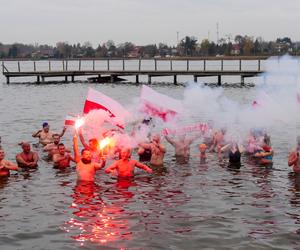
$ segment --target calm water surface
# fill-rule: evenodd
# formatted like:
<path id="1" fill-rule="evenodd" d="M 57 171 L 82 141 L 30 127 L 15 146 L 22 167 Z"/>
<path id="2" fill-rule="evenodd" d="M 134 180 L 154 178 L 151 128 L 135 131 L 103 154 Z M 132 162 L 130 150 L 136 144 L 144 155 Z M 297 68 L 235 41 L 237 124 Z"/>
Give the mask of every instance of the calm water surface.
<path id="1" fill-rule="evenodd" d="M 188 164 L 184 165 L 177 164 L 173 156 L 173 150 L 168 146 L 164 169 L 157 169 L 152 176 L 139 171 L 133 181 L 119 181 L 106 175 L 102 169 L 97 173 L 96 182 L 92 185 L 77 183 L 74 166 L 70 170 L 63 172 L 53 169 L 51 164 L 41 159 L 38 169 L 34 172 L 14 174 L 6 181 L 0 182 L 0 249 L 190 249 L 300 249 L 300 176 L 295 176 L 287 166 L 287 153 L 293 145 L 296 132 L 294 124 L 283 128 L 278 125 L 270 131 L 275 152 L 273 168 L 262 168 L 251 163 L 247 158 L 243 158 L 243 165 L 240 170 L 230 170 L 216 161 L 215 156 L 210 155 L 207 164 L 200 164 L 197 158 L 192 158 Z M 88 86 L 91 86 L 126 104 L 139 95 L 140 87 L 132 85 L 98 85 L 79 83 L 76 84 L 34 85 L 12 84 L 8 86 L 4 84 L 0 84 L 0 133 L 7 155 L 7 159 L 13 160 L 16 153 L 21 150 L 16 144 L 22 140 L 34 141 L 30 134 L 38 129 L 43 121 L 48 121 L 54 131 L 61 131 L 66 113 L 79 113 L 82 109 Z M 225 94 L 242 103 L 249 102 L 254 94 L 256 88 L 226 88 Z M 183 87 L 155 86 L 156 90 L 180 98 L 183 92 Z M 71 133 L 69 130 L 62 140 L 71 147 Z M 193 145 L 193 153 L 197 152 L 196 145 Z"/>

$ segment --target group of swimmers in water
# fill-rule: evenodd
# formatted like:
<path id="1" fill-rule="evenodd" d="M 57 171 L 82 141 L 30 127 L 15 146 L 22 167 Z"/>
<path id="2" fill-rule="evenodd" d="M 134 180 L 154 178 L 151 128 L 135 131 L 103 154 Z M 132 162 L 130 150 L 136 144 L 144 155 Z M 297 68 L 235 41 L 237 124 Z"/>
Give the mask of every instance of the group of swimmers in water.
<path id="1" fill-rule="evenodd" d="M 120 178 L 133 178 L 135 168 L 139 168 L 149 173 L 153 172 L 152 168 L 158 168 L 163 166 L 166 150 L 165 146 L 161 143 L 161 136 L 157 134 L 149 135 L 149 140 L 143 143 L 139 143 L 136 149 L 139 157 L 139 161 L 132 159 L 132 148 L 124 147 L 120 148 L 116 145 L 109 154 L 99 149 L 99 141 L 95 138 L 89 139 L 88 143 L 86 143 L 81 129 L 75 131 L 73 138 L 73 156 L 70 149 L 60 142 L 66 130 L 65 126 L 60 134 L 51 132 L 47 122 L 42 124 L 42 129 L 34 133 L 32 136 L 39 139 L 39 144 L 43 145 L 43 150 L 47 153 L 48 157 L 53 163 L 54 168 L 63 169 L 70 167 L 70 162 L 75 162 L 78 180 L 83 181 L 94 181 L 96 171 L 105 167 L 108 159 L 110 158 L 114 160 L 112 164 L 105 169 L 106 173 L 115 175 Z M 202 143 L 198 145 L 199 153 L 195 157 L 199 158 L 201 163 L 207 162 L 207 152 L 216 152 L 220 161 L 228 158 L 229 167 L 239 168 L 241 165 L 241 155 L 243 152 L 257 160 L 259 164 L 266 165 L 272 164 L 274 152 L 271 146 L 270 136 L 261 129 L 255 129 L 251 130 L 246 143 L 242 146 L 235 142 L 226 142 L 226 129 L 214 130 L 213 128 L 209 128 L 204 132 L 192 137 L 184 135 L 165 136 L 166 141 L 174 147 L 176 159 L 182 162 L 187 162 L 191 156 L 190 151 L 191 146 L 197 139 L 202 138 Z M 16 164 L 5 159 L 5 152 L 1 145 L 1 137 L 0 139 L 0 177 L 8 177 L 11 171 L 17 171 L 37 168 L 39 159 L 39 154 L 31 150 L 31 145 L 27 142 L 21 142 L 22 152 L 16 155 Z M 300 135 L 297 139 L 297 147 L 289 153 L 288 165 L 293 168 L 294 173 L 300 173 Z M 78 138 L 80 139 L 83 149 L 79 152 Z M 149 121 L 145 120 L 141 123 L 148 125 Z"/>

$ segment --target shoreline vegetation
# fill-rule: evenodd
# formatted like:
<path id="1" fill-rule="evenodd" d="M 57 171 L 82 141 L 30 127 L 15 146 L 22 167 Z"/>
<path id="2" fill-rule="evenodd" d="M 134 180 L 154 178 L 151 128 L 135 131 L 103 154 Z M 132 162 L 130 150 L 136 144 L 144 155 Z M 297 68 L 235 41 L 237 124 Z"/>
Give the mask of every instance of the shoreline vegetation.
<path id="1" fill-rule="evenodd" d="M 260 37 L 254 39 L 254 37 L 237 35 L 233 39 L 229 36 L 220 39 L 216 42 L 205 39 L 198 41 L 197 38 L 187 36 L 179 41 L 177 45 L 171 46 L 165 43 L 142 45 L 136 45 L 131 42 L 127 42 L 116 45 L 114 41 L 110 40 L 95 47 L 89 42 L 73 44 L 66 42 L 59 42 L 54 46 L 50 45 L 28 44 L 19 43 L 7 44 L 0 43 L 0 60 L 13 60 L 28 59 L 32 60 L 49 59 L 102 59 L 106 58 L 115 59 L 153 59 L 157 58 L 162 59 L 175 59 L 173 60 L 188 59 L 195 60 L 204 58 L 208 60 L 213 58 L 220 57 L 228 60 L 243 57 L 246 59 L 255 57 L 263 59 L 272 56 L 281 56 L 286 54 L 293 55 L 300 55 L 300 42 L 294 42 L 288 37 L 278 38 L 274 41 L 265 41 Z"/>

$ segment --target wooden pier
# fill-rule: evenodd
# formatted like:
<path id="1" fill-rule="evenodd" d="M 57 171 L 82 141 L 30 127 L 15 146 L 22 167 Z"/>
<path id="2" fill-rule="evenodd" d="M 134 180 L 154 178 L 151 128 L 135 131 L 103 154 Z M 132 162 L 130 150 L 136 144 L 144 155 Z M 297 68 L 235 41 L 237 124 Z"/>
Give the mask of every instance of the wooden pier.
<path id="1" fill-rule="evenodd" d="M 139 76 L 148 76 L 148 83 L 151 83 L 153 77 L 160 77 L 169 76 L 173 77 L 174 84 L 177 84 L 177 76 L 192 76 L 196 83 L 198 77 L 217 77 L 217 82 L 220 86 L 222 82 L 222 76 L 241 76 L 241 85 L 246 77 L 253 77 L 263 73 L 261 62 L 265 60 L 265 57 L 208 57 L 206 58 L 185 58 L 151 59 L 122 58 L 120 59 L 84 59 L 60 60 L 26 61 L 27 65 L 26 70 L 21 68 L 24 61 L 13 61 L 17 66 L 15 70 L 9 70 L 6 64 L 7 62 L 2 62 L 2 72 L 9 84 L 11 78 L 26 77 L 32 77 L 36 78 L 36 83 L 45 82 L 45 78 L 60 77 L 66 82 L 70 81 L 74 83 L 75 77 L 84 76 L 94 76 L 100 80 L 102 76 L 109 77 L 110 82 L 115 82 L 118 77 L 131 76 L 135 76 L 136 83 L 140 82 Z M 255 68 L 250 70 L 244 64 L 250 61 L 255 63 Z M 235 67 L 228 69 L 228 65 L 225 64 L 230 61 L 235 61 Z M 149 62 L 153 63 L 151 69 L 143 67 L 144 62 Z M 112 68 L 111 65 L 114 61 L 118 61 L 119 65 L 118 69 Z M 37 64 L 43 61 L 44 67 L 41 71 L 37 69 Z M 89 62 L 89 67 L 82 67 L 82 61 Z M 207 66 L 212 60 L 215 63 L 214 68 Z M 174 67 L 179 60 L 181 64 L 181 69 Z M 96 65 L 100 62 L 103 64 L 100 70 Z M 134 60 L 136 64 L 134 67 L 129 63 Z M 57 63 L 61 64 L 61 67 L 57 70 Z M 56 64 L 56 68 L 54 70 L 53 64 Z M 78 65 L 74 70 L 74 64 Z M 163 63 L 164 67 L 158 66 Z M 196 61 L 198 65 L 193 65 Z M 73 63 L 73 67 L 68 66 Z M 30 69 L 28 71 L 28 65 L 30 65 Z M 45 61 L 48 65 L 45 67 Z"/>

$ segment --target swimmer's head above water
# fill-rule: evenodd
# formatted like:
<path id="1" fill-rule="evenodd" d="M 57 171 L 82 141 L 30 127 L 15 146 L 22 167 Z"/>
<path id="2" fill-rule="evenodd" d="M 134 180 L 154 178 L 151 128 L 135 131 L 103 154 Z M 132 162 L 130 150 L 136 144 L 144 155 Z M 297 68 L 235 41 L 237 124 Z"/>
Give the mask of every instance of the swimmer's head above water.
<path id="1" fill-rule="evenodd" d="M 60 155 L 64 155 L 65 153 L 65 147 L 63 143 L 59 143 L 58 146 L 58 151 Z"/>
<path id="2" fill-rule="evenodd" d="M 81 152 L 81 161 L 85 164 L 90 164 L 92 159 L 92 156 L 90 151 L 86 149 L 83 149 Z"/>
<path id="3" fill-rule="evenodd" d="M 207 147 L 206 144 L 203 143 L 199 145 L 199 150 L 201 153 L 205 153 Z"/>
<path id="4" fill-rule="evenodd" d="M 48 123 L 46 122 L 45 121 L 42 125 L 44 132 L 48 132 L 50 127 Z"/>
<path id="5" fill-rule="evenodd" d="M 23 152 L 26 154 L 30 153 L 31 149 L 31 147 L 29 143 L 25 142 L 23 142 L 22 145 Z"/>
<path id="6" fill-rule="evenodd" d="M 53 142 L 56 146 L 57 145 L 60 143 L 60 135 L 58 134 L 53 134 L 52 136 L 53 140 Z"/>
<path id="7" fill-rule="evenodd" d="M 131 149 L 127 148 L 122 148 L 120 154 L 120 158 L 123 160 L 129 159 L 131 156 Z"/>
<path id="8" fill-rule="evenodd" d="M 95 138 L 93 138 L 89 140 L 89 145 L 90 149 L 94 151 L 97 150 L 98 146 L 98 140 Z"/>

